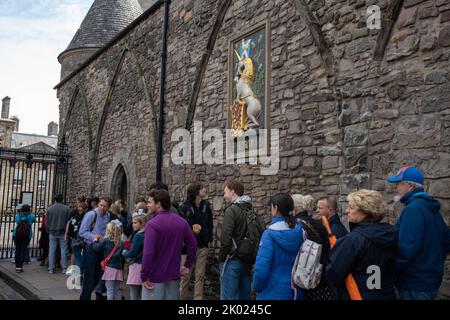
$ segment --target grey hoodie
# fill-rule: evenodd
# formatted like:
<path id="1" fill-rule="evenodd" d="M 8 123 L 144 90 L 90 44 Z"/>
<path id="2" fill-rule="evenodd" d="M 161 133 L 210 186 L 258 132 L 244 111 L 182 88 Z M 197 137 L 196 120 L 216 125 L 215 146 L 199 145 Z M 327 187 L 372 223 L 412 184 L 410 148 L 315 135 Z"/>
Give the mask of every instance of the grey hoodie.
<path id="1" fill-rule="evenodd" d="M 50 235 L 57 236 L 64 235 L 67 223 L 70 218 L 70 211 L 69 207 L 61 203 L 55 203 L 48 208 L 46 215 L 46 230 Z"/>

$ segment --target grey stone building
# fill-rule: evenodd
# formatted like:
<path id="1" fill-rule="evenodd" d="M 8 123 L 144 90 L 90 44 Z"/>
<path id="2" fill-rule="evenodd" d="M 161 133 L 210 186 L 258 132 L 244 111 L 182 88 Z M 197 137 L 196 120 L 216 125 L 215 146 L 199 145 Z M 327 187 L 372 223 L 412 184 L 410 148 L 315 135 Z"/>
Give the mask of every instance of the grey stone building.
<path id="1" fill-rule="evenodd" d="M 393 174 L 403 165 L 417 165 L 426 176 L 426 191 L 441 201 L 445 222 L 450 223 L 450 3 L 446 0 L 234 0 L 180 0 L 171 2 L 169 15 L 166 87 L 164 94 L 163 180 L 169 185 L 174 198 L 183 199 L 185 185 L 195 180 L 206 183 L 215 214 L 215 248 L 218 244 L 222 216 L 222 184 L 226 178 L 240 178 L 261 214 L 270 220 L 266 204 L 269 196 L 277 192 L 307 193 L 316 197 L 326 194 L 339 197 L 342 215 L 345 210 L 347 193 L 360 188 L 380 190 L 390 205 L 387 221 L 394 222 L 400 209 L 393 202 L 394 189 L 383 180 Z M 108 194 L 124 198 L 131 204 L 136 196 L 145 194 L 149 185 L 155 181 L 163 35 L 164 1 L 159 1 L 140 15 L 133 1 L 120 1 L 123 9 L 130 5 L 130 11 L 121 11 L 124 24 L 110 29 L 112 34 L 97 40 L 90 18 L 111 27 L 108 10 L 117 14 L 113 5 L 102 11 L 102 1 L 96 0 L 73 41 L 77 43 L 77 50 L 89 50 L 89 55 L 81 55 L 65 62 L 71 46 L 60 56 L 62 79 L 56 87 L 60 105 L 60 138 L 66 138 L 73 159 L 69 174 L 69 193 L 72 203 L 79 194 Z M 279 129 L 279 172 L 275 175 L 260 175 L 260 165 L 234 164 L 209 165 L 203 164 L 175 165 L 170 154 L 178 141 L 172 142 L 171 135 L 175 128 L 188 128 L 193 132 L 194 122 L 201 122 L 204 130 L 211 128 L 225 129 L 229 127 L 229 108 L 234 88 L 232 70 L 235 53 L 232 47 L 242 39 L 259 34 L 264 44 L 253 46 L 265 59 L 261 58 L 263 103 L 264 128 Z M 442 296 L 449 297 L 449 263 L 441 292 Z M 89 40 L 91 36 L 95 38 L 93 47 Z"/>

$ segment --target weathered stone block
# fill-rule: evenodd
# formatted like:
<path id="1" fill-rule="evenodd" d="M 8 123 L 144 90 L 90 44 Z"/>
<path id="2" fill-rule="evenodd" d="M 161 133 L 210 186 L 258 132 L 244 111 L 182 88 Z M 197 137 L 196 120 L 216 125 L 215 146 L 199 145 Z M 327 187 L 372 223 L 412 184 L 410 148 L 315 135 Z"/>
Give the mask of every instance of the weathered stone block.
<path id="1" fill-rule="evenodd" d="M 322 156 L 339 155 L 342 153 L 342 146 L 339 142 L 338 144 L 330 146 L 319 146 L 317 150 L 317 154 Z"/>
<path id="2" fill-rule="evenodd" d="M 444 85 L 440 85 L 433 88 L 428 91 L 424 94 L 423 103 L 420 107 L 420 111 L 425 113 L 432 112 L 439 112 L 449 108 L 450 98 L 450 87 L 449 83 Z"/>
<path id="3" fill-rule="evenodd" d="M 415 6 L 414 8 L 406 9 L 404 9 L 402 10 L 398 19 L 398 24 L 399 28 L 401 28 L 414 24 L 416 20 L 417 12 L 418 9 Z"/>
<path id="4" fill-rule="evenodd" d="M 425 76 L 425 84 L 442 84 L 448 82 L 449 80 L 448 76 L 449 76 L 448 72 L 444 72 L 439 70 L 436 70 L 432 71 Z"/>
<path id="5" fill-rule="evenodd" d="M 345 165 L 346 168 L 351 168 L 357 166 L 366 166 L 367 164 L 367 147 L 352 147 L 344 149 Z"/>
<path id="6" fill-rule="evenodd" d="M 388 128 L 384 128 L 373 133 L 371 132 L 369 136 L 369 140 L 372 145 L 375 145 L 381 142 L 387 141 L 392 139 L 394 135 L 394 131 L 392 127 L 386 127 Z"/>
<path id="7" fill-rule="evenodd" d="M 329 114 L 334 112 L 336 107 L 336 103 L 332 102 L 321 102 L 323 103 L 319 103 L 319 112 L 322 114 Z"/>
<path id="8" fill-rule="evenodd" d="M 323 158 L 322 163 L 322 169 L 326 169 L 335 168 L 339 166 L 339 157 L 337 156 L 327 156 Z"/>
<path id="9" fill-rule="evenodd" d="M 420 9 L 419 13 L 419 17 L 420 19 L 424 19 L 432 17 L 435 17 L 439 15 L 439 11 L 436 7 L 432 6 L 428 6 L 430 7 L 425 7 Z"/>
<path id="10" fill-rule="evenodd" d="M 364 124 L 358 124 L 345 127 L 344 132 L 344 144 L 346 147 L 353 146 L 363 146 L 367 144 L 368 138 L 368 131 L 367 124 L 363 123 Z"/>
<path id="11" fill-rule="evenodd" d="M 429 188 L 429 193 L 435 197 L 444 198 L 450 199 L 450 195 L 448 191 L 449 189 L 450 191 L 450 179 L 443 179 L 441 180 L 435 180 L 431 181 Z"/>
<path id="12" fill-rule="evenodd" d="M 404 3 L 404 8 L 408 8 L 416 5 L 425 1 L 426 0 L 405 0 Z"/>
<path id="13" fill-rule="evenodd" d="M 449 146 L 450 144 L 450 128 L 445 128 L 443 132 L 442 141 L 442 145 L 447 146 Z"/>
<path id="14" fill-rule="evenodd" d="M 288 168 L 291 169 L 297 169 L 299 167 L 301 159 L 299 156 L 292 156 L 288 161 Z"/>
<path id="15" fill-rule="evenodd" d="M 420 49 L 422 52 L 429 51 L 435 48 L 437 44 L 437 40 L 435 36 L 430 34 L 422 36 L 421 35 L 420 45 Z"/>
<path id="16" fill-rule="evenodd" d="M 353 31 L 353 39 L 356 39 L 368 36 L 369 34 L 369 29 L 367 28 L 360 28 L 362 29 L 357 29 Z"/>
<path id="17" fill-rule="evenodd" d="M 341 36 L 337 37 L 336 40 L 336 44 L 338 45 L 349 42 L 352 40 L 352 34 L 348 33 L 350 34 L 348 34 Z"/>
<path id="18" fill-rule="evenodd" d="M 313 144 L 313 140 L 310 136 L 306 135 L 298 135 L 293 137 L 292 144 L 293 148 L 297 148 L 310 146 Z"/>
<path id="19" fill-rule="evenodd" d="M 359 173 L 361 174 L 341 175 L 340 180 L 340 193 L 344 195 L 346 195 L 350 193 L 351 192 L 364 188 L 369 188 L 369 183 L 370 179 L 368 173 Z"/>
<path id="20" fill-rule="evenodd" d="M 438 39 L 439 43 L 442 47 L 446 47 L 450 46 L 450 26 L 447 26 L 440 30 Z"/>
<path id="21" fill-rule="evenodd" d="M 441 12 L 441 16 L 440 23 L 442 23 L 450 21 L 450 10 L 445 11 Z"/>
<path id="22" fill-rule="evenodd" d="M 387 57 L 387 61 L 392 61 L 400 58 L 409 56 L 416 52 L 418 50 L 419 46 L 420 40 L 419 36 L 414 34 L 405 38 L 404 40 L 399 42 L 397 46 L 397 48 L 392 48 L 389 53 L 389 56 Z"/>
<path id="23" fill-rule="evenodd" d="M 304 132 L 304 128 L 303 121 L 301 120 L 296 120 L 294 121 L 290 121 L 288 124 L 288 134 L 299 134 Z"/>
<path id="24" fill-rule="evenodd" d="M 402 118 L 396 123 L 395 130 L 395 136 L 392 147 L 395 149 L 414 148 L 420 148 L 435 147 L 440 144 L 441 136 L 441 123 L 439 118 L 435 116 L 426 116 L 422 115 L 420 116 L 407 116 Z"/>

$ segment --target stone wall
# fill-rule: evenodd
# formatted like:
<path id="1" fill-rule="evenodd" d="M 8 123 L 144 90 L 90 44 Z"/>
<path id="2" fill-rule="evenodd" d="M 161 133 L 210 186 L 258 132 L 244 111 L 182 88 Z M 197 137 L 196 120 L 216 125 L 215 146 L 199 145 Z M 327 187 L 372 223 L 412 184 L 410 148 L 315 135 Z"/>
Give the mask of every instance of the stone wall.
<path id="1" fill-rule="evenodd" d="M 419 166 L 425 173 L 427 190 L 441 201 L 443 216 L 450 223 L 450 106 L 450 67 L 448 61 L 450 50 L 450 3 L 445 0 L 408 0 L 403 1 L 325 0 L 256 0 L 250 1 L 185 0 L 173 2 L 171 8 L 168 44 L 164 148 L 164 179 L 176 199 L 183 199 L 185 185 L 193 181 L 202 181 L 207 185 L 215 216 L 215 249 L 219 246 L 218 238 L 222 219 L 222 183 L 229 177 L 239 178 L 266 221 L 270 220 L 267 204 L 269 196 L 282 191 L 309 193 L 316 197 L 326 194 L 339 196 L 342 214 L 345 210 L 347 193 L 362 187 L 381 191 L 390 206 L 387 221 L 394 222 L 400 210 L 391 203 L 395 190 L 382 179 L 395 173 L 401 165 L 411 164 Z M 110 193 L 112 176 L 118 163 L 123 164 L 133 187 L 128 200 L 145 193 L 146 189 L 155 179 L 157 110 L 159 105 L 160 59 L 163 8 L 160 7 L 105 50 L 85 68 L 59 86 L 60 112 L 61 135 L 66 135 L 73 158 L 69 180 L 69 193 L 73 202 L 79 193 Z M 193 165 L 177 166 L 170 162 L 170 153 L 175 142 L 171 142 L 171 134 L 174 128 L 191 127 L 192 122 L 201 121 L 204 128 L 226 129 L 228 101 L 228 40 L 264 20 L 270 25 L 269 126 L 280 130 L 280 169 L 277 175 L 261 176 L 259 166 L 241 165 Z M 373 4 L 380 5 L 383 30 L 367 30 L 366 25 L 366 9 Z M 211 276 L 218 271 L 211 267 Z"/>

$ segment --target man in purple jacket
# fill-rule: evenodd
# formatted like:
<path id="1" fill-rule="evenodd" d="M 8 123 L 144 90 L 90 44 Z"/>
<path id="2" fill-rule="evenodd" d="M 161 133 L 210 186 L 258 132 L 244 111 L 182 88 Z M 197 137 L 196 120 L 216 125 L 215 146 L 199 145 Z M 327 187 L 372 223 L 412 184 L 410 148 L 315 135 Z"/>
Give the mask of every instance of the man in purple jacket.
<path id="1" fill-rule="evenodd" d="M 169 211 L 171 204 L 169 193 L 165 190 L 154 190 L 149 194 L 148 203 L 148 208 L 156 215 L 145 225 L 145 236 L 142 263 L 141 276 L 143 283 L 142 296 L 142 300 L 179 300 L 180 277 L 188 273 L 196 257 L 197 243 L 196 239 L 187 221 L 175 213 Z M 185 263 L 180 270 L 181 256 L 181 251 L 184 243 L 187 247 L 187 258 Z"/>

